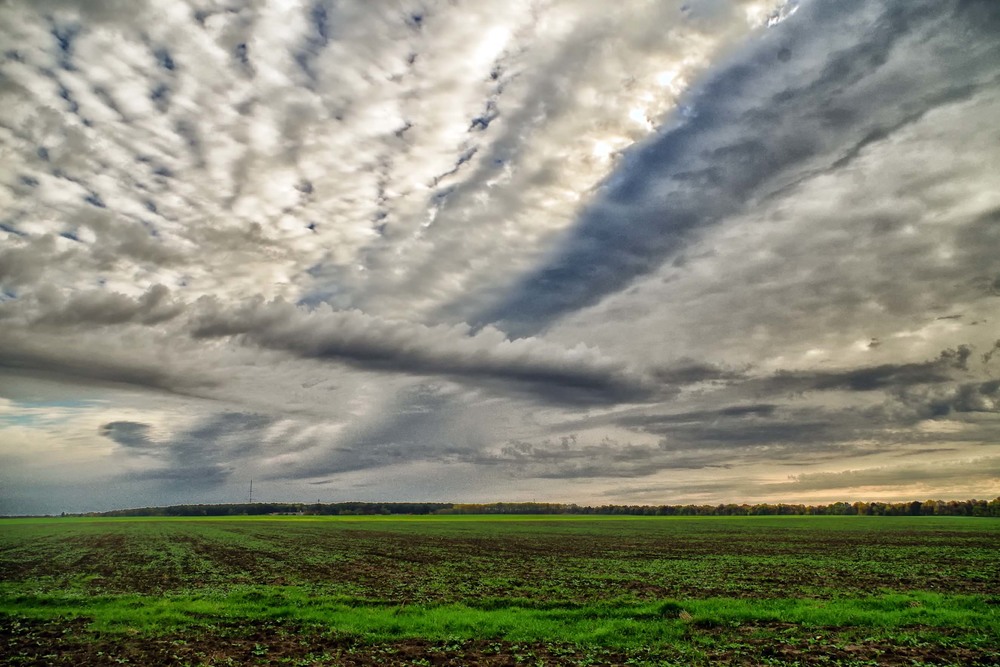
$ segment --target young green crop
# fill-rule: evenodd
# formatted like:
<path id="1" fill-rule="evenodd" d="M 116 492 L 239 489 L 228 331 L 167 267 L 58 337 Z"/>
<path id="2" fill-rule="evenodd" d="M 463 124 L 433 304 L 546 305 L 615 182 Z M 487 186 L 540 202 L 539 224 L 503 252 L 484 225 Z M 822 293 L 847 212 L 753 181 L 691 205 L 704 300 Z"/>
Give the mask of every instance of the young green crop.
<path id="1" fill-rule="evenodd" d="M 772 646 L 784 646 L 791 654 L 773 659 L 791 664 L 801 650 L 849 661 L 857 645 L 864 660 L 891 648 L 907 661 L 936 651 L 957 655 L 957 660 L 1000 657 L 1000 573 L 995 556 L 1000 545 L 1000 521 L 946 517 L 447 517 L 336 517 L 0 520 L 0 627 L 29 623 L 83 623 L 94 636 L 182 637 L 197 642 L 237 628 L 273 628 L 277 635 L 252 639 L 266 648 L 276 636 L 304 638 L 306 647 L 331 633 L 379 651 L 403 642 L 426 641 L 425 651 L 452 640 L 482 653 L 484 637 L 506 648 L 519 642 L 549 660 L 614 651 L 639 661 L 702 660 L 747 655 L 759 665 Z M 247 647 L 247 661 L 265 660 Z"/>

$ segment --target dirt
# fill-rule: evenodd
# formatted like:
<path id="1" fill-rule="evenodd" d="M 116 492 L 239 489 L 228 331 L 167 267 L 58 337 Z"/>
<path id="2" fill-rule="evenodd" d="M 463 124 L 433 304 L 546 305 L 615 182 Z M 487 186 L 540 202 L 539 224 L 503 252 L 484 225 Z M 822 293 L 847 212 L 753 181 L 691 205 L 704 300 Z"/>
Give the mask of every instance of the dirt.
<path id="1" fill-rule="evenodd" d="M 353 667 L 384 665 L 408 665 L 513 667 L 527 663 L 553 665 L 623 665 L 627 656 L 612 652 L 595 655 L 570 646 L 536 645 L 487 640 L 438 643 L 417 639 L 370 643 L 292 626 L 273 626 L 262 629 L 228 627 L 209 634 L 176 636 L 144 637 L 137 634 L 112 635 L 90 632 L 83 621 L 46 623 L 0 616 L 0 644 L 5 664 L 31 666 L 70 665 L 106 666 L 128 664 L 152 667 L 190 665 L 338 665 Z"/>
<path id="2" fill-rule="evenodd" d="M 995 597 L 1000 571 L 981 554 L 996 546 L 995 535 L 933 532 L 766 534 L 755 531 L 724 533 L 705 531 L 677 539 L 670 535 L 627 533 L 574 534 L 557 522 L 552 533 L 436 534 L 291 526 L 276 539 L 270 527 L 233 526 L 233 540 L 208 538 L 182 525 L 166 524 L 156 533 L 103 532 L 72 535 L 35 542 L 36 552 L 26 548 L 0 553 L 2 580 L 48 591 L 81 590 L 94 595 L 129 593 L 149 595 L 243 584 L 312 587 L 321 594 L 347 594 L 376 603 L 475 602 L 511 599 L 568 606 L 622 598 L 648 600 L 718 597 L 764 598 L 798 596 L 816 599 L 889 590 L 935 590 Z M 100 634 L 80 620 L 41 622 L 0 616 L 0 665 L 354 665 L 708 665 L 980 665 L 1000 665 L 1000 647 L 994 640 L 985 651 L 967 637 L 921 643 L 870 638 L 855 628 L 814 631 L 799 626 L 749 625 L 734 629 L 690 622 L 691 640 L 678 647 L 663 645 L 627 654 L 595 647 L 543 642 L 527 644 L 495 640 L 437 642 L 413 639 L 372 643 L 334 633 L 328 628 L 275 623 L 248 627 L 219 625 L 150 636 L 137 633 Z"/>
<path id="3" fill-rule="evenodd" d="M 82 555 L 74 562 L 27 553 L 0 559 L 8 581 L 57 581 L 71 574 L 88 576 L 87 589 L 93 594 L 126 593 L 154 594 L 221 584 L 337 584 L 357 587 L 373 598 L 403 601 L 447 601 L 456 587 L 427 587 L 425 578 L 446 573 L 448 582 L 478 582 L 484 573 L 505 580 L 483 594 L 522 596 L 555 584 L 580 601 L 625 593 L 642 600 L 669 597 L 765 597 L 804 595 L 818 598 L 884 589 L 944 590 L 956 594 L 993 594 L 1000 570 L 967 577 L 968 568 L 982 566 L 972 553 L 933 547 L 933 566 L 920 554 L 897 550 L 918 544 L 919 535 L 900 531 L 885 535 L 841 534 L 782 535 L 766 541 L 759 533 L 701 534 L 677 541 L 666 536 L 545 534 L 425 535 L 367 530 L 294 530 L 285 542 L 276 542 L 268 532 L 254 536 L 274 546 L 262 551 L 193 534 L 173 525 L 169 535 L 156 535 L 148 545 L 135 540 L 150 538 L 113 533 L 81 535 L 63 538 L 66 545 Z M 996 547 L 995 537 L 927 532 L 927 540 L 946 539 L 962 549 Z M 670 561 L 695 564 L 720 557 L 719 566 L 686 574 L 675 570 L 652 573 L 643 564 Z M 602 559 L 627 561 L 635 566 L 616 574 L 605 590 L 592 588 L 603 567 Z M 188 552 L 174 559 L 150 562 L 150 550 L 160 544 L 186 547 Z M 310 548 L 316 557 L 306 560 L 296 551 L 298 544 Z M 859 559 L 859 550 L 878 550 Z"/>
<path id="4" fill-rule="evenodd" d="M 775 634 L 795 627 L 743 627 L 743 637 L 719 636 L 725 647 L 707 651 L 704 658 L 675 654 L 666 646 L 630 655 L 619 652 L 557 644 L 521 643 L 493 640 L 439 642 L 412 640 L 372 643 L 328 633 L 319 628 L 274 624 L 256 628 L 220 627 L 210 633 L 147 637 L 136 634 L 99 634 L 88 629 L 84 621 L 42 622 L 0 616 L 0 656 L 4 664 L 29 666 L 84 665 L 99 667 L 125 664 L 158 667 L 189 665 L 334 665 L 350 667 L 413 665 L 488 667 L 513 667 L 526 664 L 559 666 L 582 665 L 702 664 L 707 665 L 877 665 L 891 667 L 919 665 L 961 665 L 970 667 L 1000 665 L 1000 653 L 986 654 L 962 646 L 906 646 L 840 641 L 835 636 L 817 637 L 799 634 L 781 639 L 753 636 L 763 629 Z"/>

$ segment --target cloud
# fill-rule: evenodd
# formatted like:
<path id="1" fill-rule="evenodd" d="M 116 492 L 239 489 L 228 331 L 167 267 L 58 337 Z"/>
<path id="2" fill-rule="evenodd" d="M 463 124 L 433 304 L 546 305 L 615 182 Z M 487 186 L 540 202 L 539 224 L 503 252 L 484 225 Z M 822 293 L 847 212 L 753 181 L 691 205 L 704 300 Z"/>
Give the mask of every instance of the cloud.
<path id="1" fill-rule="evenodd" d="M 131 470 L 121 476 L 127 480 L 151 480 L 195 486 L 224 484 L 239 465 L 246 465 L 253 455 L 259 453 L 268 429 L 274 425 L 274 419 L 263 415 L 246 413 L 224 412 L 199 420 L 189 427 L 157 437 L 151 424 L 128 421 L 109 422 L 101 426 L 100 434 L 122 446 L 130 457 L 137 456 L 152 460 L 154 464 Z"/>
<path id="2" fill-rule="evenodd" d="M 208 370 L 196 368 L 188 362 L 178 362 L 175 368 L 166 368 L 144 351 L 109 347 L 107 339 L 96 336 L 81 336 L 70 345 L 65 345 L 60 339 L 37 333 L 12 331 L 0 334 L 0 368 L 21 370 L 78 382 L 85 381 L 100 383 L 122 383 L 174 393 L 187 394 L 216 385 L 218 381 Z"/>
<path id="3" fill-rule="evenodd" d="M 872 367 L 885 363 L 920 363 L 944 349 L 966 344 L 983 353 L 996 341 L 984 321 L 990 317 L 992 296 L 982 286 L 993 269 L 986 248 L 993 246 L 993 226 L 986 223 L 988 212 L 997 205 L 979 165 L 996 161 L 988 120 L 1000 110 L 1000 100 L 994 90 L 930 113 L 926 118 L 895 133 L 890 140 L 868 146 L 848 168 L 814 176 L 708 231 L 676 260 L 626 290 L 563 320 L 545 334 L 549 339 L 599 341 L 602 349 L 627 356 L 629 348 L 637 350 L 650 362 L 668 363 L 678 357 L 709 359 L 723 367 L 743 368 L 748 364 L 761 371 Z M 967 315 L 960 321 L 935 319 L 960 309 Z M 623 337 L 619 321 L 632 323 L 628 337 Z"/>
<path id="4" fill-rule="evenodd" d="M 746 374 L 737 370 L 726 369 L 709 363 L 690 360 L 682 360 L 669 366 L 654 368 L 652 372 L 656 379 L 667 384 L 692 384 L 701 382 L 730 381 L 746 378 Z"/>
<path id="5" fill-rule="evenodd" d="M 901 388 L 916 385 L 947 383 L 951 378 L 943 364 L 937 360 L 932 362 L 900 364 L 884 364 L 841 371 L 782 371 L 764 381 L 765 386 L 771 391 L 782 393 L 815 390 L 841 390 L 861 392 Z"/>
<path id="6" fill-rule="evenodd" d="M 753 404 L 751 405 L 738 405 L 717 409 L 663 414 L 649 413 L 637 415 L 626 416 L 616 419 L 617 423 L 631 427 L 642 427 L 658 425 L 711 422 L 720 419 L 755 417 L 772 417 L 778 406 L 774 404 Z"/>
<path id="7" fill-rule="evenodd" d="M 795 476 L 792 481 L 774 485 L 779 489 L 786 489 L 790 491 L 838 489 L 854 489 L 862 487 L 885 487 L 908 486 L 916 484 L 970 483 L 995 484 L 1000 478 L 1000 457 L 986 457 L 936 466 L 931 468 L 914 466 L 882 467 L 823 473 L 810 473 Z"/>
<path id="8" fill-rule="evenodd" d="M 729 468 L 733 464 L 721 461 L 710 453 L 693 451 L 685 452 L 672 452 L 655 445 L 638 445 L 607 438 L 592 444 L 578 442 L 576 436 L 565 436 L 557 442 L 546 440 L 535 443 L 519 440 L 510 441 L 494 452 L 487 453 L 472 460 L 475 464 L 508 469 L 518 475 L 529 475 L 543 479 L 628 478 L 649 476 L 664 471 L 676 471 Z"/>
<path id="9" fill-rule="evenodd" d="M 943 387 L 923 388 L 914 388 L 899 392 L 900 401 L 911 408 L 918 415 L 924 418 L 939 418 L 960 416 L 966 412 L 968 417 L 975 413 L 993 413 L 1000 412 L 1000 381 L 994 379 L 983 382 L 966 382 Z"/>
<path id="10" fill-rule="evenodd" d="M 480 315 L 483 322 L 499 322 L 512 331 L 524 333 L 544 328 L 555 318 L 598 301 L 678 255 L 698 234 L 744 208 L 748 201 L 761 201 L 814 174 L 844 168 L 868 146 L 884 139 L 938 107 L 965 99 L 992 84 L 998 46 L 990 39 L 974 39 L 961 51 L 955 48 L 962 32 L 955 25 L 982 37 L 998 23 L 997 13 L 976 2 L 974 10 L 926 2 L 904 3 L 872 3 L 849 12 L 842 6 L 813 3 L 804 4 L 795 21 L 786 21 L 720 66 L 703 86 L 682 103 L 682 114 L 669 127 L 630 154 L 600 195 L 538 270 L 529 273 L 509 295 Z M 928 42 L 949 51 L 950 58 L 938 58 Z M 787 51 L 794 56 L 779 61 L 776 54 Z"/>
<path id="11" fill-rule="evenodd" d="M 615 8 L 569 0 L 514 1 L 502 12 L 475 2 L 331 3 L 327 2 L 137 3 L 14 0 L 5 4 L 0 64 L 0 380 L 0 451 L 14 479 L 44 480 L 45 494 L 83 504 L 99 488 L 107 505 L 242 497 L 248 475 L 310 500 L 316 479 L 332 480 L 321 491 L 371 497 L 540 497 L 728 500 L 737 495 L 836 494 L 836 489 L 766 489 L 781 476 L 911 466 L 922 470 L 979 457 L 996 437 L 997 268 L 1000 83 L 996 73 L 1000 8 L 992 1 L 878 0 L 860 5 L 772 0 L 666 1 Z M 81 473 L 72 491 L 60 466 Z"/>
<path id="12" fill-rule="evenodd" d="M 36 326 L 65 327 L 93 325 L 112 325 L 130 323 L 154 325 L 170 320 L 182 312 L 183 306 L 169 301 L 170 290 L 162 285 L 154 285 L 135 300 L 122 294 L 103 290 L 91 290 L 79 292 L 64 301 L 58 293 L 51 291 L 39 291 L 39 297 L 44 310 L 31 323 Z"/>
<path id="13" fill-rule="evenodd" d="M 115 421 L 103 425 L 100 430 L 100 434 L 111 439 L 122 446 L 132 449 L 147 449 L 155 445 L 149 436 L 151 428 L 149 424 L 127 421 Z"/>
<path id="14" fill-rule="evenodd" d="M 997 340 L 989 350 L 983 355 L 982 360 L 984 364 L 989 364 L 996 352 L 1000 350 L 1000 340 Z"/>
<path id="15" fill-rule="evenodd" d="M 202 299 L 192 325 L 192 335 L 198 338 L 237 336 L 263 347 L 287 351 L 308 358 L 337 360 L 367 369 L 419 375 L 434 375 L 518 383 L 531 387 L 551 398 L 622 401 L 643 400 L 651 395 L 651 387 L 647 379 L 624 364 L 601 356 L 599 351 L 580 345 L 568 350 L 536 338 L 509 339 L 499 330 L 488 328 L 474 333 L 465 325 L 427 325 L 374 317 L 360 311 L 335 311 L 325 306 L 309 312 L 281 300 L 266 302 L 256 300 L 235 308 L 227 308 L 212 299 Z"/>

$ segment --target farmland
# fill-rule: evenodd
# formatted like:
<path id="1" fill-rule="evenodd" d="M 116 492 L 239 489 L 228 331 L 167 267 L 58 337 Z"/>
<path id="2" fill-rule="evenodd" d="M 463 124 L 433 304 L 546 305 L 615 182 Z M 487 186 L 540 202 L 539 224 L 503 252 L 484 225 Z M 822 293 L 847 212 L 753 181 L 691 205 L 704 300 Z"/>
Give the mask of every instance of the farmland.
<path id="1" fill-rule="evenodd" d="M 397 516 L 393 517 L 266 517 L 99 519 L 12 519 L 0 521 L 0 652 L 7 664 L 280 665 L 485 665 L 708 664 L 833 665 L 1000 665 L 1000 521 L 957 517 L 767 517 Z"/>

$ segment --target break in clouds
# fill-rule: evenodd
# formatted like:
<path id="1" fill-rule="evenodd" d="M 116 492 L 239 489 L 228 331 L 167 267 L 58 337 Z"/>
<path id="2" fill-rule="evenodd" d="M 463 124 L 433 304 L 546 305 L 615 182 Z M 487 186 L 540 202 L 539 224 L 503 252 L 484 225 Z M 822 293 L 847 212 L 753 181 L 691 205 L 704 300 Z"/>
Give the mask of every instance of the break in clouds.
<path id="1" fill-rule="evenodd" d="M 534 500 L 635 503 L 991 497 L 1000 491 L 1000 125 L 1000 5 L 990 0 L 883 0 L 861 3 L 779 0 L 720 0 L 605 3 L 531 0 L 490 7 L 474 2 L 77 2 L 13 0 L 0 10 L 0 513 L 53 512 L 168 503 L 241 501 L 252 478 L 257 498 L 268 500 Z"/>

